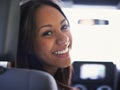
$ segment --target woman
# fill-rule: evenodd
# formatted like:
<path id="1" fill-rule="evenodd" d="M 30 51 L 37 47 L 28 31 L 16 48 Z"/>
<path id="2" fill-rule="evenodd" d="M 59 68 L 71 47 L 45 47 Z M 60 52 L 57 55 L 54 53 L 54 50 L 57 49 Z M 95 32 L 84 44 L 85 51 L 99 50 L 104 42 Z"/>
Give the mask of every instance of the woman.
<path id="1" fill-rule="evenodd" d="M 58 85 L 58 88 L 61 90 L 77 90 L 77 89 L 70 87 L 71 73 L 71 65 L 69 51 L 71 49 L 72 43 L 72 37 L 69 28 L 69 23 L 66 17 L 59 7 L 54 3 L 50 1 L 32 0 L 34 1 L 29 1 L 21 5 L 21 12 L 20 31 L 18 47 L 17 60 L 16 65 L 18 66 L 17 67 L 21 68 L 36 69 L 48 72 L 49 73 L 54 76 Z"/>

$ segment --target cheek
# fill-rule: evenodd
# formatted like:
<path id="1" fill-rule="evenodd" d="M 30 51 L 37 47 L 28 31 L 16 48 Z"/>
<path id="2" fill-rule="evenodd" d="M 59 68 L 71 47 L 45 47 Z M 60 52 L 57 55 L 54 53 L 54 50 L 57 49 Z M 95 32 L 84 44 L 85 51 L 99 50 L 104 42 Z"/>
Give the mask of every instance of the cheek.
<path id="1" fill-rule="evenodd" d="M 45 42 L 39 42 L 35 44 L 34 47 L 34 53 L 39 60 L 41 60 L 45 61 L 46 57 L 48 57 L 49 49 L 49 47 L 47 43 Z"/>
<path id="2" fill-rule="evenodd" d="M 45 42 L 43 41 L 41 41 L 35 44 L 34 47 L 34 52 L 37 58 L 43 62 L 49 65 L 49 64 L 53 64 L 52 60 L 51 57 L 52 59 L 51 52 L 52 48 L 54 44 L 54 42 L 53 41 L 45 40 Z"/>
<path id="3" fill-rule="evenodd" d="M 34 46 L 34 50 L 36 54 L 49 53 L 52 47 L 53 43 L 52 41 L 46 40 L 39 40 Z"/>

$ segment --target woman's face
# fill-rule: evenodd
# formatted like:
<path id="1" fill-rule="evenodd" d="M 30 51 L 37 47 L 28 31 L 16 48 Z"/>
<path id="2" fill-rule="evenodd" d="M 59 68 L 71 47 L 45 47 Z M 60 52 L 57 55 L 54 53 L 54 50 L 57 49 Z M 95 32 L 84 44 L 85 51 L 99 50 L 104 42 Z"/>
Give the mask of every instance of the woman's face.
<path id="1" fill-rule="evenodd" d="M 35 41 L 34 42 L 34 52 L 39 60 L 43 62 L 44 67 L 49 67 L 47 68 L 52 67 L 59 68 L 64 68 L 70 65 L 70 58 L 69 51 L 71 47 L 72 39 L 71 34 L 69 29 L 69 25 L 67 21 L 63 15 L 56 9 L 50 6 L 47 5 L 37 9 L 35 18 L 37 30 L 36 33 Z"/>

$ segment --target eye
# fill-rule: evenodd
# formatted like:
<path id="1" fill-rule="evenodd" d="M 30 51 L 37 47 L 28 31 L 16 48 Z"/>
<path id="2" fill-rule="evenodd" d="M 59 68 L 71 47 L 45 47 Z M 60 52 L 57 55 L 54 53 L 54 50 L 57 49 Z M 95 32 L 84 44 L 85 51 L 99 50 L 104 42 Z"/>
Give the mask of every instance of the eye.
<path id="1" fill-rule="evenodd" d="M 68 24 L 64 24 L 61 28 L 61 30 L 69 30 L 69 25 Z"/>
<path id="2" fill-rule="evenodd" d="M 42 36 L 49 36 L 53 33 L 51 31 L 48 31 L 44 32 Z"/>

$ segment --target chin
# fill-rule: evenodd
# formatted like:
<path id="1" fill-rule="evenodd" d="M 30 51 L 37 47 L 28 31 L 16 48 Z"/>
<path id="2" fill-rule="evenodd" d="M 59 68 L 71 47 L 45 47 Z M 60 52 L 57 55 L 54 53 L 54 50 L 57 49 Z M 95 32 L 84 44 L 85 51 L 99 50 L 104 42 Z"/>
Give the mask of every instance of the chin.
<path id="1" fill-rule="evenodd" d="M 60 65 L 60 68 L 66 68 L 70 66 L 71 64 L 70 60 L 66 62 L 65 62 Z"/>

